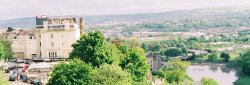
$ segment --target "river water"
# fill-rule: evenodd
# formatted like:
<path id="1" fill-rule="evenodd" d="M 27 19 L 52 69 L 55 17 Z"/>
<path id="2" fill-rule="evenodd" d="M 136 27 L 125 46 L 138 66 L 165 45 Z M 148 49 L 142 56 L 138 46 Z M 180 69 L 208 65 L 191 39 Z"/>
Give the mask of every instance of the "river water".
<path id="1" fill-rule="evenodd" d="M 214 79 L 221 85 L 233 85 L 233 82 L 237 80 L 238 79 L 236 75 L 236 71 L 234 70 L 230 70 L 224 67 L 215 65 L 190 65 L 188 69 L 187 68 L 187 73 L 195 82 L 199 82 L 200 81 L 202 77 L 209 77 Z"/>

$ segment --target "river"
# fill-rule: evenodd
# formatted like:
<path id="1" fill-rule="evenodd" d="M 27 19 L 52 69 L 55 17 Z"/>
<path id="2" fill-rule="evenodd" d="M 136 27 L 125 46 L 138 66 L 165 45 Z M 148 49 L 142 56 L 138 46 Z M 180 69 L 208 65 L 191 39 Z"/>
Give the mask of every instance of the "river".
<path id="1" fill-rule="evenodd" d="M 222 66 L 214 65 L 190 65 L 188 69 L 187 68 L 187 73 L 196 83 L 200 81 L 202 77 L 209 77 L 214 79 L 221 85 L 233 85 L 233 82 L 237 80 L 238 79 L 236 75 L 236 71 L 234 70 L 230 70 Z"/>

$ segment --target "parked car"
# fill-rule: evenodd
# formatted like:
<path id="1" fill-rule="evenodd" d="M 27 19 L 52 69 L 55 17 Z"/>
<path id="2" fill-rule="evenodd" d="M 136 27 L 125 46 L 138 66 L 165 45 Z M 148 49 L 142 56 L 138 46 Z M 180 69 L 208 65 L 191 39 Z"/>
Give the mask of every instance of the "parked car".
<path id="1" fill-rule="evenodd" d="M 17 59 L 17 63 L 24 63 L 24 60 L 21 59 Z"/>
<path id="2" fill-rule="evenodd" d="M 19 74 L 20 73 L 16 70 L 14 70 L 10 76 L 9 79 L 9 81 L 15 81 L 17 78 Z"/>

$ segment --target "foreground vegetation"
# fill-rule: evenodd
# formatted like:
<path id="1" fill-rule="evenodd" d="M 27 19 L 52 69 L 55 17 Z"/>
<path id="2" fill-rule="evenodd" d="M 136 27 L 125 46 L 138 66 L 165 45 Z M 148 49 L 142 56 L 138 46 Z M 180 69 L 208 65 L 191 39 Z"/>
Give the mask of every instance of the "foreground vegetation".
<path id="1" fill-rule="evenodd" d="M 0 68 L 0 85 L 8 85 L 10 83 L 6 80 L 8 79 L 5 79 L 5 76 L 3 70 L 2 72 Z"/>
<path id="2" fill-rule="evenodd" d="M 216 82 L 217 81 L 211 78 L 207 78 L 203 77 L 201 80 L 201 85 L 220 85 Z"/>
<path id="3" fill-rule="evenodd" d="M 0 60 L 8 60 L 13 59 L 13 54 L 11 46 L 11 42 L 8 42 L 10 41 L 3 39 L 0 35 Z"/>
<path id="4" fill-rule="evenodd" d="M 147 81 L 150 74 L 149 65 L 147 64 L 145 55 L 142 49 L 138 47 L 131 47 L 124 44 L 120 45 L 115 45 L 110 42 L 106 41 L 104 35 L 98 31 L 96 32 L 90 32 L 86 35 L 81 35 L 81 37 L 72 47 L 74 48 L 70 55 L 70 59 L 69 63 L 62 63 L 54 67 L 48 85 L 66 85 L 71 84 L 88 85 L 92 84 L 97 85 L 112 85 L 123 84 L 132 85 L 130 84 L 137 85 L 146 85 L 151 83 Z"/>

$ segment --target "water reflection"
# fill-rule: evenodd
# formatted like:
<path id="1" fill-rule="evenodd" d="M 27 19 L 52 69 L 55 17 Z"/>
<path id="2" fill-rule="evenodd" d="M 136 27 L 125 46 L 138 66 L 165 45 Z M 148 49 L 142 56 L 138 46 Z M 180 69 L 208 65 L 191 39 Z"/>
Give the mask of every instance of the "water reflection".
<path id="1" fill-rule="evenodd" d="M 214 71 L 212 72 L 217 72 L 218 68 L 218 66 L 209 66 L 209 70 Z"/>
<path id="2" fill-rule="evenodd" d="M 221 85 L 233 85 L 233 82 L 237 80 L 238 79 L 236 75 L 236 71 L 234 70 L 226 69 L 228 68 L 212 65 L 191 65 L 187 70 L 188 75 L 192 78 L 193 78 L 193 80 L 197 82 L 198 80 L 199 82 L 202 77 L 210 77 L 214 79 Z"/>

